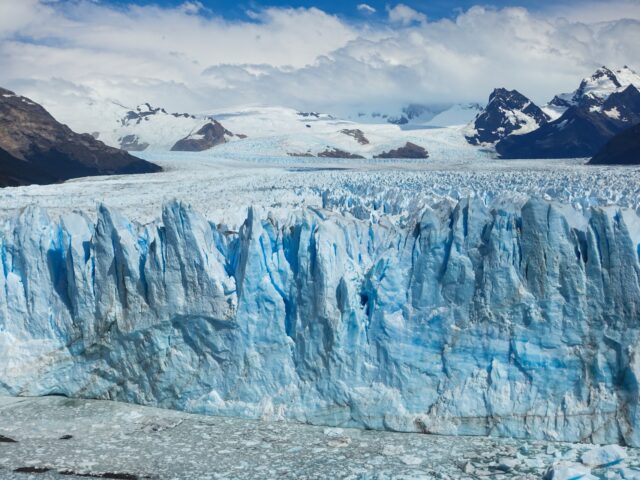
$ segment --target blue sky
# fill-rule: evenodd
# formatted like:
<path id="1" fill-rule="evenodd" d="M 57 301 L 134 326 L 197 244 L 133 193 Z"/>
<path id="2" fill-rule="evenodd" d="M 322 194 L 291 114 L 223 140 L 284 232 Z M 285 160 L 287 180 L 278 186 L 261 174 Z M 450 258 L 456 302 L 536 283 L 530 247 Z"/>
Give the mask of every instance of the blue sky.
<path id="1" fill-rule="evenodd" d="M 267 1 L 241 0 L 199 0 L 203 5 L 217 15 L 233 20 L 247 20 L 246 12 L 272 6 L 279 7 L 315 7 L 329 13 L 352 19 L 377 17 L 381 19 L 385 18 L 385 11 L 387 6 L 399 3 L 385 0 L 317 0 L 313 1 L 307 0 L 294 1 L 290 0 L 271 0 Z M 456 1 L 442 0 L 403 0 L 402 3 L 415 9 L 427 15 L 430 20 L 445 18 L 453 18 L 462 11 L 479 4 L 499 8 L 507 6 L 521 6 L 533 11 L 543 9 L 549 6 L 569 3 L 556 1 L 540 0 L 499 0 L 488 2 L 469 0 Z M 185 0 L 101 0 L 103 4 L 124 5 L 129 5 L 133 3 L 139 5 L 158 5 L 164 7 L 175 7 L 181 5 Z M 378 11 L 372 15 L 367 15 L 356 8 L 364 2 Z"/>

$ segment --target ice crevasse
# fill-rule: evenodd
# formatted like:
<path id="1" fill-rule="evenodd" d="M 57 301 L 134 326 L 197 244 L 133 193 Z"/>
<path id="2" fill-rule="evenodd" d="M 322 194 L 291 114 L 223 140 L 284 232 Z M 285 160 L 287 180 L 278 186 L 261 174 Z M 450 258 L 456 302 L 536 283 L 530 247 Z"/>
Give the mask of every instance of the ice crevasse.
<path id="1" fill-rule="evenodd" d="M 102 205 L 95 220 L 78 212 L 51 219 L 44 210 L 33 206 L 3 224 L 0 233 L 0 393 L 14 395 L 61 395 L 114 399 L 202 413 L 276 419 L 285 418 L 317 424 L 450 434 L 495 435 L 575 441 L 618 442 L 640 447 L 640 270 L 637 234 L 624 212 L 592 207 L 583 226 L 571 226 L 561 208 L 535 198 L 509 208 L 489 205 L 474 198 L 427 207 L 414 223 L 400 224 L 383 215 L 376 218 L 311 208 L 291 212 L 287 219 L 276 220 L 262 210 L 252 210 L 237 233 L 207 220 L 183 202 L 167 203 L 159 220 L 143 226 Z"/>

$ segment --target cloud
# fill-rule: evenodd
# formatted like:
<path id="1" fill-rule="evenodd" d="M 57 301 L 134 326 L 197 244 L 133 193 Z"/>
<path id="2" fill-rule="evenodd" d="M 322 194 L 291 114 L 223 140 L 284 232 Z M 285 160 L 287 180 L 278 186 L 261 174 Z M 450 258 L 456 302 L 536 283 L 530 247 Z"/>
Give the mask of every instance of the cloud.
<path id="1" fill-rule="evenodd" d="M 365 3 L 364 3 L 357 5 L 357 10 L 364 13 L 368 14 L 372 14 L 377 12 L 377 10 L 373 7 Z"/>
<path id="2" fill-rule="evenodd" d="M 133 5 L 117 8 L 86 0 L 47 3 L 35 0 L 0 3 L 0 84 L 40 101 L 74 128 L 89 129 L 86 117 L 102 114 L 93 107 L 108 98 L 129 106 L 148 101 L 175 111 L 199 111 L 258 103 L 334 112 L 394 110 L 409 102 L 430 103 L 485 100 L 494 87 L 516 88 L 541 104 L 558 92 L 574 90 L 580 79 L 601 65 L 640 67 L 640 15 L 627 0 L 620 1 L 620 18 L 590 21 L 577 5 L 534 13 L 522 8 L 472 8 L 451 19 L 431 21 L 418 12 L 390 7 L 388 22 L 352 23 L 315 8 L 272 8 L 253 11 L 249 21 L 228 21 L 209 12 L 202 16 L 199 3 L 192 1 L 173 8 Z M 611 11 L 618 11 L 610 1 Z"/>
<path id="3" fill-rule="evenodd" d="M 195 15 L 205 10 L 204 5 L 199 1 L 187 1 L 180 5 L 178 9 L 187 14 Z"/>
<path id="4" fill-rule="evenodd" d="M 418 22 L 419 23 L 427 22 L 427 16 L 404 4 L 399 4 L 392 8 L 387 7 L 389 21 L 396 24 L 407 25 Z"/>
<path id="5" fill-rule="evenodd" d="M 592 23 L 607 22 L 617 20 L 623 18 L 640 18 L 640 1 L 635 0 L 602 1 L 589 0 L 582 1 L 578 4 L 574 3 L 558 2 L 546 8 L 546 13 L 553 16 L 562 17 L 575 22 Z"/>

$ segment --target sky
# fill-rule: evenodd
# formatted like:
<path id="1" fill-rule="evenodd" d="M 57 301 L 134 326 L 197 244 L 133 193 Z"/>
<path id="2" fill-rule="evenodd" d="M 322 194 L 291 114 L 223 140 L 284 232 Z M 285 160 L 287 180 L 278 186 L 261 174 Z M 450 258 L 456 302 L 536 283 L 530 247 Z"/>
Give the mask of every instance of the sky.
<path id="1" fill-rule="evenodd" d="M 319 1 L 307 0 L 301 1 L 279 0 L 264 2 L 245 0 L 236 1 L 230 0 L 200 0 L 203 6 L 216 14 L 232 20 L 245 20 L 249 18 L 245 12 L 266 7 L 318 8 L 330 14 L 338 15 L 344 18 L 352 20 L 373 19 L 381 21 L 386 17 L 386 9 L 391 3 L 385 0 L 370 0 L 366 2 L 359 0 L 323 0 Z M 466 10 L 479 3 L 473 0 L 458 1 L 444 0 L 403 0 L 403 4 L 427 15 L 430 19 L 453 18 L 462 11 Z M 558 3 L 542 0 L 522 0 L 513 2 L 501 0 L 489 3 L 494 7 L 519 6 L 531 9 L 540 9 L 547 5 L 552 5 Z M 168 8 L 174 8 L 182 4 L 184 0 L 144 0 L 135 3 L 139 5 L 158 5 Z M 113 0 L 105 2 L 115 6 L 125 6 L 130 2 L 126 0 Z M 375 10 L 368 9 L 358 6 L 363 4 L 367 5 Z"/>
<path id="2" fill-rule="evenodd" d="M 80 110 L 100 110 L 105 103 L 115 101 L 130 107 L 146 101 L 173 111 L 200 112 L 251 104 L 274 105 L 339 114 L 356 111 L 394 113 L 407 103 L 440 104 L 459 102 L 485 102 L 494 87 L 515 88 L 538 103 L 547 102 L 554 94 L 574 90 L 582 78 L 601 66 L 640 68 L 640 0 L 580 1 L 498 1 L 488 2 L 428 0 L 297 1 L 217 0 L 0 0 L 0 84 L 42 103 L 71 125 Z"/>

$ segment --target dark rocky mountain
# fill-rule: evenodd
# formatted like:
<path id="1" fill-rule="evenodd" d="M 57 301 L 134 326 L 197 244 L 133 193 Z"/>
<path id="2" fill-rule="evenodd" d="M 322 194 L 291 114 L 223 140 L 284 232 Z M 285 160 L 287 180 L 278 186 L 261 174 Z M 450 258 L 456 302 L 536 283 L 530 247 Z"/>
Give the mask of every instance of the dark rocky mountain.
<path id="1" fill-rule="evenodd" d="M 493 91 L 489 98 L 489 102 L 482 112 L 478 115 L 473 123 L 473 129 L 465 136 L 468 142 L 473 145 L 492 144 L 522 129 L 529 131 L 533 130 L 547 123 L 550 119 L 540 108 L 519 92 L 515 90 L 507 90 L 503 88 L 498 88 Z"/>
<path id="2" fill-rule="evenodd" d="M 404 146 L 399 148 L 384 152 L 374 157 L 374 158 L 387 159 L 425 159 L 429 157 L 428 151 L 424 148 L 411 142 L 407 142 Z"/>
<path id="3" fill-rule="evenodd" d="M 227 137 L 233 136 L 233 133 L 226 129 L 217 121 L 212 119 L 195 133 L 188 136 L 178 141 L 171 149 L 171 151 L 181 151 L 196 152 L 203 151 L 227 142 Z"/>
<path id="4" fill-rule="evenodd" d="M 525 135 L 506 137 L 496 145 L 496 150 L 502 158 L 512 159 L 521 158 L 525 159 L 546 158 L 574 158 L 591 156 L 621 129 L 618 122 L 600 113 L 591 113 L 578 107 L 571 107 L 557 120 L 547 124 L 532 132 Z"/>
<path id="5" fill-rule="evenodd" d="M 640 124 L 637 124 L 632 127 L 625 130 L 615 136 L 590 160 L 589 164 L 594 165 L 640 165 Z"/>
<path id="6" fill-rule="evenodd" d="M 609 117 L 630 124 L 640 123 L 640 92 L 635 86 L 631 85 L 621 91 L 610 95 L 605 101 L 602 106 L 602 112 Z"/>
<path id="7" fill-rule="evenodd" d="M 159 166 L 132 156 L 126 152 L 106 145 L 89 134 L 77 134 L 66 126 L 56 121 L 44 108 L 27 98 L 19 96 L 8 90 L 0 89 L 0 186 L 15 186 L 19 185 L 56 183 L 73 178 L 85 176 L 158 172 L 162 170 Z"/>
<path id="8" fill-rule="evenodd" d="M 640 93 L 633 85 L 629 85 L 625 90 L 611 94 L 600 109 L 589 106 L 572 106 L 557 120 L 547 123 L 536 130 L 527 134 L 507 137 L 500 141 L 496 146 L 496 150 L 502 158 L 567 158 L 590 157 L 597 153 L 614 136 L 640 120 Z"/>

